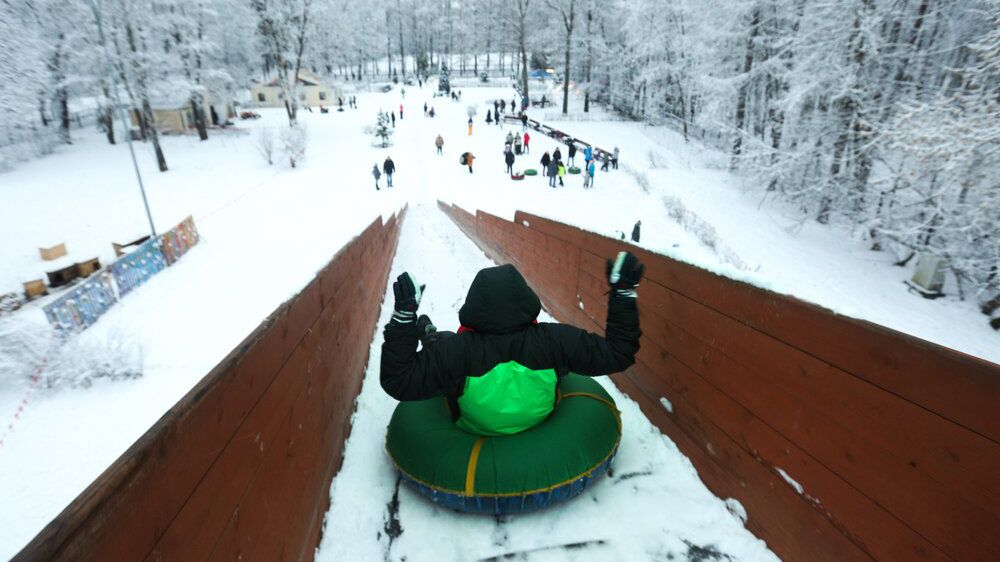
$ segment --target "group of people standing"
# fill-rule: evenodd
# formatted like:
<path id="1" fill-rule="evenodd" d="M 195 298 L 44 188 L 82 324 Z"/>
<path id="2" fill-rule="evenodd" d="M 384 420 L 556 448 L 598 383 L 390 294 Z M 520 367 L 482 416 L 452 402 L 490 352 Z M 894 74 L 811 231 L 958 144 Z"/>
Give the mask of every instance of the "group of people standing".
<path id="1" fill-rule="evenodd" d="M 380 171 L 379 167 L 377 163 L 373 165 L 372 174 L 375 180 L 375 185 L 377 190 L 380 190 L 379 181 L 383 173 L 387 176 L 387 188 L 393 187 L 392 177 L 396 170 L 395 165 L 391 157 L 387 156 Z"/>
<path id="2" fill-rule="evenodd" d="M 555 188 L 557 180 L 560 187 L 564 185 L 563 178 L 567 170 L 567 164 L 563 163 L 561 150 L 557 147 L 551 156 L 548 152 L 544 153 L 540 161 L 544 174 L 549 177 L 549 186 Z M 585 145 L 584 151 L 585 167 L 581 170 L 584 178 L 583 188 L 593 187 L 597 168 L 593 148 L 589 145 Z M 619 148 L 616 146 L 611 154 L 604 154 L 601 170 L 607 171 L 610 165 L 618 169 Z M 578 149 L 574 139 L 570 139 L 567 144 L 567 162 L 569 166 L 575 166 L 575 159 Z"/>
<path id="3" fill-rule="evenodd" d="M 529 133 L 525 132 L 524 136 L 517 132 L 516 136 L 509 132 L 508 133 L 505 140 L 504 152 L 505 156 L 506 169 L 507 173 L 513 175 L 513 165 L 515 161 L 515 155 L 530 152 L 530 142 L 531 138 Z"/>

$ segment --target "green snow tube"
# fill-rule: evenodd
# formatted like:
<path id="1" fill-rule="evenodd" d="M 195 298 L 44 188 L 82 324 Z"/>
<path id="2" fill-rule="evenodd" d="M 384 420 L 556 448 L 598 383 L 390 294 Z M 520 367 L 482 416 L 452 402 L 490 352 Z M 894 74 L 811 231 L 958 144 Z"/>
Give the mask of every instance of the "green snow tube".
<path id="1" fill-rule="evenodd" d="M 567 170 L 569 174 L 580 174 L 582 170 L 578 167 L 572 166 L 567 169 Z"/>
<path id="2" fill-rule="evenodd" d="M 576 496 L 610 467 L 621 437 L 620 415 L 612 399 L 597 382 L 588 377 L 570 374 L 560 379 L 555 408 L 548 418 L 539 425 L 514 435 L 482 436 L 467 432 L 453 424 L 446 398 L 399 403 L 388 426 L 386 448 L 401 477 L 421 493 L 442 506 L 466 512 L 500 515 L 533 511 Z"/>
<path id="3" fill-rule="evenodd" d="M 529 168 L 529 169 L 524 170 L 524 175 L 527 176 L 534 176 L 538 174 L 537 170 Z"/>

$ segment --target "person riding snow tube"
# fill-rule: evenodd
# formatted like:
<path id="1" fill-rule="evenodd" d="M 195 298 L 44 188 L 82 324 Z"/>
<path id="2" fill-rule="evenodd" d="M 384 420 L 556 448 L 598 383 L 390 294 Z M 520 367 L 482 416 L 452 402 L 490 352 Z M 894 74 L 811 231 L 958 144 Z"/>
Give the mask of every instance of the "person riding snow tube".
<path id="1" fill-rule="evenodd" d="M 386 449 L 402 479 L 424 496 L 445 507 L 466 512 L 499 515 L 533 511 L 571 498 L 581 493 L 610 468 L 621 437 L 621 425 L 619 413 L 612 399 L 597 382 L 590 378 L 570 373 L 560 379 L 552 413 L 540 424 L 518 433 L 507 435 L 480 435 L 464 430 L 454 423 L 447 398 L 399 403 L 390 421 L 386 441 Z"/>
<path id="2" fill-rule="evenodd" d="M 388 429 L 387 449 L 403 479 L 435 501 L 456 509 L 501 514 L 536 509 L 580 493 L 590 481 L 608 470 L 621 433 L 614 401 L 590 377 L 620 372 L 632 364 L 639 345 L 640 332 L 635 289 L 642 276 L 644 267 L 629 252 L 620 252 L 614 261 L 608 260 L 606 271 L 610 287 L 605 338 L 569 325 L 537 322 L 541 302 L 512 264 L 483 269 L 477 274 L 459 314 L 459 333 L 438 332 L 427 316 L 415 317 L 425 286 L 417 284 L 409 273 L 402 273 L 394 283 L 395 311 L 384 332 L 380 379 L 384 391 L 401 402 Z"/>

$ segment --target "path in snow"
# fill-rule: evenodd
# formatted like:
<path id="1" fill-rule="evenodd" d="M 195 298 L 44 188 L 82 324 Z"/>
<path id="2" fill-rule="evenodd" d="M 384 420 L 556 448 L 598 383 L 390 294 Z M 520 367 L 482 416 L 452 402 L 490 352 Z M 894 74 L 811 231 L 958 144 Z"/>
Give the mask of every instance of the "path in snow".
<path id="1" fill-rule="evenodd" d="M 580 496 L 564 504 L 537 513 L 499 518 L 464 514 L 440 508 L 399 483 L 384 448 L 386 426 L 397 402 L 383 392 L 378 382 L 382 329 L 392 311 L 392 297 L 386 299 L 371 347 L 369 364 L 346 446 L 344 464 L 331 486 L 331 505 L 317 558 L 319 562 L 341 560 L 467 561 L 510 555 L 523 560 L 588 560 L 711 559 L 711 552 L 741 560 L 777 560 L 764 544 L 743 527 L 742 521 L 703 485 L 689 460 L 643 416 L 637 404 L 617 391 L 606 376 L 598 379 L 615 399 L 622 412 L 623 438 L 611 472 Z M 420 308 L 442 329 L 456 329 L 458 311 L 476 271 L 494 265 L 438 208 L 427 204 L 411 206 L 403 223 L 400 241 L 386 291 L 391 295 L 391 282 L 405 270 L 428 287 Z M 543 320 L 552 321 L 543 311 Z"/>

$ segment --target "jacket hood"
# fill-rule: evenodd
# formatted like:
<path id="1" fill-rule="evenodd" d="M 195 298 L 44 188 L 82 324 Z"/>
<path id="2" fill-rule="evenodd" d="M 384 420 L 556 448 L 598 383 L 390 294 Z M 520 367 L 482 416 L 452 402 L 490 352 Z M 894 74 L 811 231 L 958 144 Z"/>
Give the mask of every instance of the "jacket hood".
<path id="1" fill-rule="evenodd" d="M 541 308 L 540 300 L 533 290 L 529 287 L 521 274 L 513 265 L 506 265 L 483 269 L 477 274 L 470 288 L 464 304 L 459 312 L 459 319 L 462 325 L 471 328 L 476 332 L 500 334 L 513 332 L 528 326 L 537 318 Z"/>

